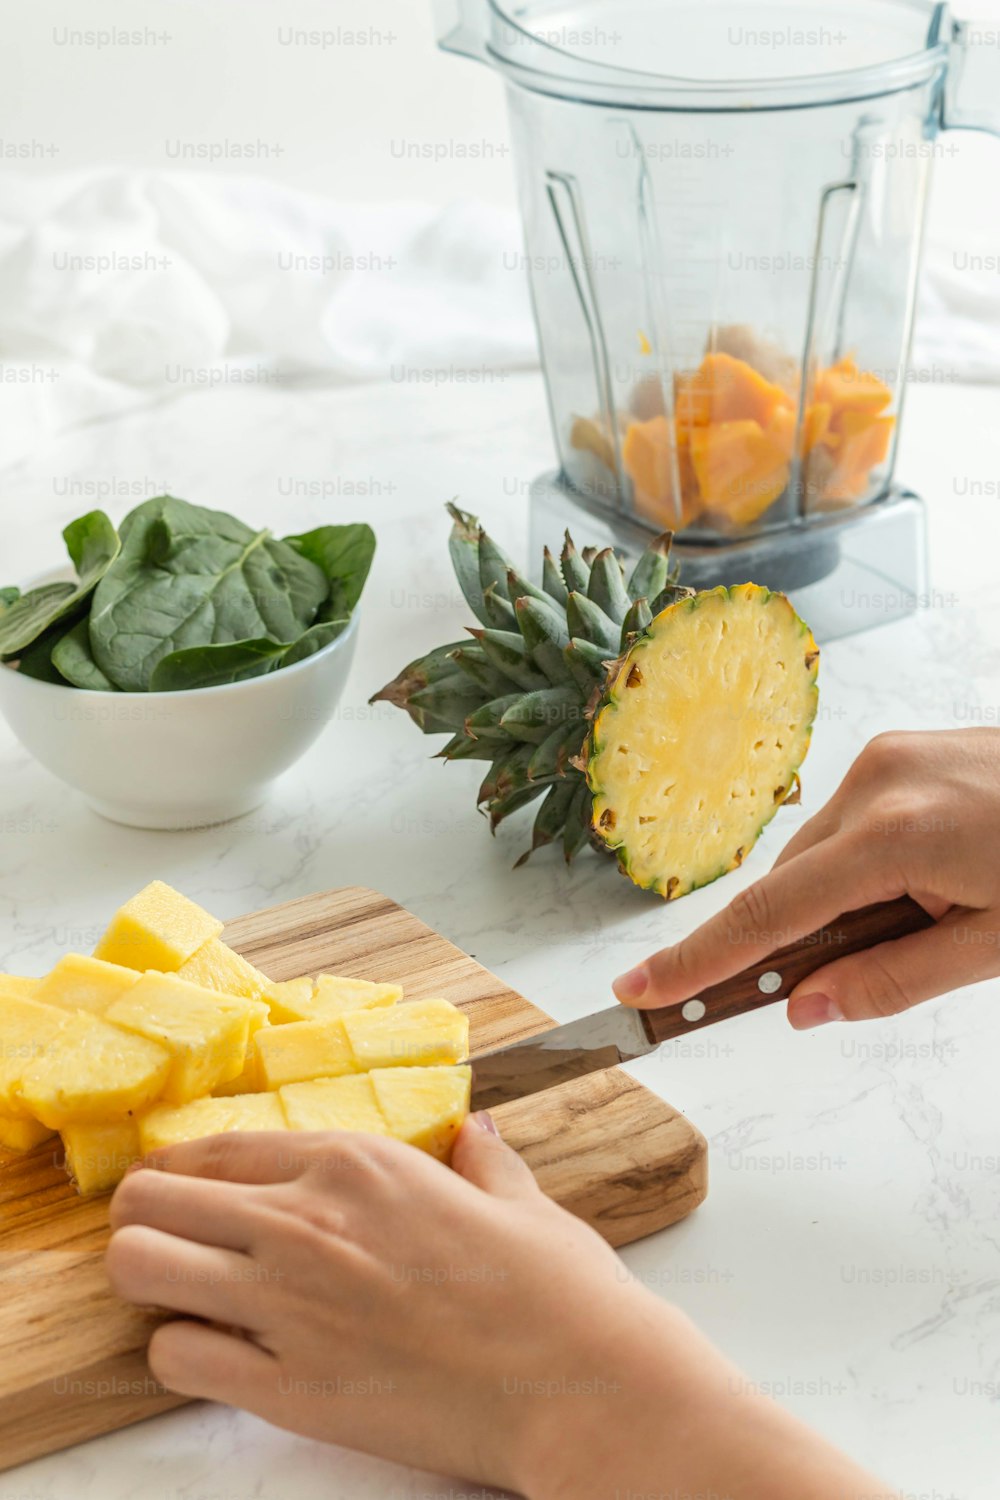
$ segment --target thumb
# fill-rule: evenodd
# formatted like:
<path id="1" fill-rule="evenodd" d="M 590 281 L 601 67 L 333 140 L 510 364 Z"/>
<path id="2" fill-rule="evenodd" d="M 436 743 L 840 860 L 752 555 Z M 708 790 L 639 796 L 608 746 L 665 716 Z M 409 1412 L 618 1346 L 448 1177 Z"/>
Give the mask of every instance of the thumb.
<path id="1" fill-rule="evenodd" d="M 497 1198 L 520 1199 L 537 1195 L 540 1191 L 528 1166 L 502 1139 L 491 1116 L 482 1112 L 467 1117 L 455 1144 L 452 1159 L 452 1168 L 469 1182 Z"/>
<path id="2" fill-rule="evenodd" d="M 856 1021 L 895 1015 L 922 1002 L 968 984 L 1000 974 L 1000 942 L 996 913 L 952 909 L 933 926 L 909 936 L 859 952 L 817 969 L 790 994 L 787 1019 L 796 1030 L 808 1030 L 833 1021 Z"/>

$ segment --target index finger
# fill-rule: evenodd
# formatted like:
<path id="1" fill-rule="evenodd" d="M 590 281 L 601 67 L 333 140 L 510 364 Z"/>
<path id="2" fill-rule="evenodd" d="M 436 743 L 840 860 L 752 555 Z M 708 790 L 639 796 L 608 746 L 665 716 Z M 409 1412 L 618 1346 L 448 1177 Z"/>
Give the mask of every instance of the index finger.
<path id="1" fill-rule="evenodd" d="M 357 1173 L 359 1167 L 382 1158 L 387 1144 L 382 1138 L 361 1132 L 341 1131 L 320 1132 L 274 1131 L 270 1132 L 231 1132 L 180 1143 L 154 1151 L 142 1162 L 145 1167 L 197 1178 L 209 1178 L 253 1185 L 266 1185 L 294 1181 L 319 1165 L 329 1172 Z"/>
<path id="2" fill-rule="evenodd" d="M 612 984 L 614 993 L 622 1004 L 654 1009 L 683 1002 L 707 987 L 730 978 L 774 952 L 810 934 L 848 911 L 905 894 L 898 876 L 874 863 L 865 848 L 850 835 L 828 839 L 788 861 L 736 896 L 730 905 L 678 944 L 661 950 Z"/>

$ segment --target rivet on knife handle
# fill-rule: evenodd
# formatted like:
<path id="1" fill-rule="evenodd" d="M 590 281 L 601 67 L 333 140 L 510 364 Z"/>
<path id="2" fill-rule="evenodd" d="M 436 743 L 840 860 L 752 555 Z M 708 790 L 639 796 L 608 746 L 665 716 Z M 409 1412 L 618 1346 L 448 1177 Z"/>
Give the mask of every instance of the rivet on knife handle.
<path id="1" fill-rule="evenodd" d="M 678 1006 L 642 1012 L 650 1039 L 660 1042 L 683 1035 L 689 1031 L 746 1013 L 783 999 L 814 971 L 841 957 L 910 935 L 932 924 L 933 919 L 908 896 L 890 902 L 870 905 L 846 914 L 804 938 L 773 953 L 733 977 L 701 991 L 697 997 Z"/>

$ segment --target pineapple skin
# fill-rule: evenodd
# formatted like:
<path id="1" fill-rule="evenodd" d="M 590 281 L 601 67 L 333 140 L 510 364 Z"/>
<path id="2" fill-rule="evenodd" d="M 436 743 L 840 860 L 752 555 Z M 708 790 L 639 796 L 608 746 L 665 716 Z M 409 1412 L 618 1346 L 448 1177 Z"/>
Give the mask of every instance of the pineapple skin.
<path id="1" fill-rule="evenodd" d="M 638 887 L 672 901 L 704 887 L 739 867 L 781 806 L 800 800 L 799 771 L 809 748 L 817 708 L 819 651 L 811 631 L 782 593 L 749 583 L 705 591 L 677 602 L 662 610 L 612 669 L 604 689 L 593 710 L 593 724 L 586 760 L 587 784 L 593 796 L 591 840 L 614 853 L 620 871 Z M 762 799 L 763 810 L 751 828 L 743 828 L 741 842 L 708 870 L 679 877 L 665 870 L 644 871 L 619 828 L 602 824 L 610 805 L 604 779 L 609 757 L 617 753 L 622 727 L 616 720 L 630 693 L 629 679 L 637 667 L 641 675 L 644 654 L 662 641 L 668 631 L 713 602 L 722 606 L 776 608 L 787 615 L 787 639 L 800 652 L 805 678 L 803 714 L 796 745 L 782 764 L 782 782 L 771 790 L 770 801 Z M 691 868 L 691 861 L 680 850 L 674 861 L 679 869 Z M 708 767 L 702 785 L 710 789 L 713 775 Z"/>

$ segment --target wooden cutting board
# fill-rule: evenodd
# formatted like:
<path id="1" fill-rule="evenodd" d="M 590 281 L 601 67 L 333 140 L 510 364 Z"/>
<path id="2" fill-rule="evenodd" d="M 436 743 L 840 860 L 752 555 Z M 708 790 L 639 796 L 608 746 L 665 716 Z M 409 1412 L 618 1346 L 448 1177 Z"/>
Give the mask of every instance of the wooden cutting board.
<path id="1" fill-rule="evenodd" d="M 183 1404 L 154 1381 L 145 1363 L 145 1347 L 157 1317 L 119 1303 L 108 1290 L 101 1257 L 107 1238 L 107 1197 L 82 1201 L 72 1188 L 50 1143 L 23 1157 L 0 1151 L 0 1470 Z M 673 1223 L 702 1202 L 707 1188 L 706 1143 L 686 1119 L 626 1075 L 616 1071 L 579 1080 L 494 1111 L 499 1130 L 530 1165 L 544 1191 L 619 1247 Z M 443 994 L 470 1015 L 473 1054 L 525 1037 L 552 1024 L 547 1016 L 408 912 L 375 891 L 352 887 L 304 898 L 232 922 L 223 937 L 275 980 L 324 971 L 404 984 L 407 999 Z"/>

